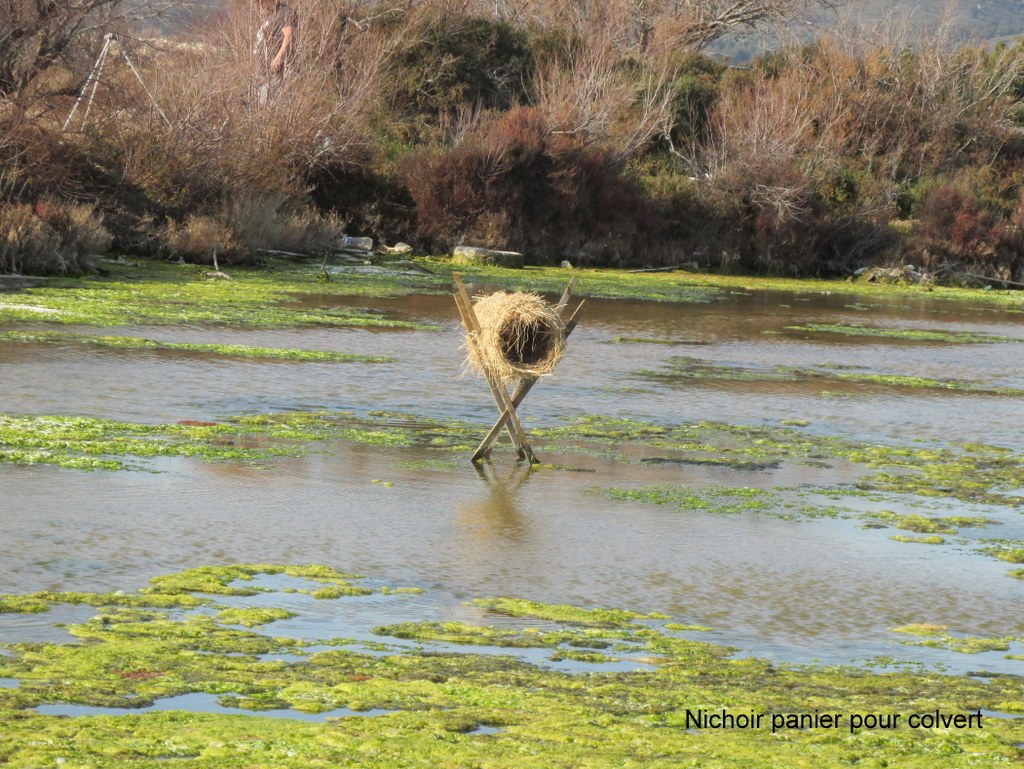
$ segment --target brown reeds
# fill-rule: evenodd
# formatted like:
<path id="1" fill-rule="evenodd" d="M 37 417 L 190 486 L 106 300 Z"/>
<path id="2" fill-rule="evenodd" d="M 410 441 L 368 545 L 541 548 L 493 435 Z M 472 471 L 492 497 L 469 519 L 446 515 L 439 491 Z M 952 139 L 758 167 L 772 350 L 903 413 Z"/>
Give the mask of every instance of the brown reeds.
<path id="1" fill-rule="evenodd" d="M 565 345 L 565 331 L 564 324 L 555 310 L 536 294 L 498 292 L 474 300 L 474 310 L 480 325 L 480 335 L 474 340 L 467 340 L 467 362 L 471 370 L 482 375 L 491 376 L 507 384 L 529 377 L 538 377 L 551 374 L 564 353 Z"/>

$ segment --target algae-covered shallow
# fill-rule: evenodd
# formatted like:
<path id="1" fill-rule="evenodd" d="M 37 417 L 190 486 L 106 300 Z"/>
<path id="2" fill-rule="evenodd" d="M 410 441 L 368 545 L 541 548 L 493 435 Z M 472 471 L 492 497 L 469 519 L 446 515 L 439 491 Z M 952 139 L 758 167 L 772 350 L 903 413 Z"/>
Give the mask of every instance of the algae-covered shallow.
<path id="1" fill-rule="evenodd" d="M 778 471 L 784 463 L 829 467 L 831 462 L 862 469 L 847 482 L 859 491 L 896 492 L 1015 507 L 1024 506 L 1024 497 L 1013 493 L 1024 487 L 1024 465 L 1019 454 L 1003 447 L 978 444 L 951 446 L 934 443 L 909 446 L 860 442 L 820 436 L 789 427 L 749 426 L 704 421 L 688 424 L 670 424 L 594 416 L 534 430 L 539 449 L 562 454 L 595 453 L 615 457 L 620 464 L 637 463 L 653 467 L 679 465 L 751 472 Z M 122 470 L 137 467 L 146 458 L 177 456 L 220 462 L 231 461 L 266 465 L 274 458 L 305 455 L 324 441 L 342 441 L 379 447 L 417 448 L 437 456 L 434 464 L 412 463 L 414 469 L 453 470 L 455 457 L 472 449 L 477 428 L 462 420 L 436 420 L 383 410 L 364 414 L 319 411 L 231 417 L 221 422 L 148 425 L 75 417 L 0 417 L 0 462 L 19 464 L 50 464 L 72 469 Z M 710 499 L 736 501 L 715 504 L 718 511 L 751 512 L 768 507 L 768 490 L 742 486 L 705 487 L 634 491 L 611 489 L 612 498 L 674 503 L 689 507 L 705 505 Z M 901 515 L 883 510 L 871 513 L 872 522 L 917 532 L 952 533 L 961 528 L 983 526 L 996 522 L 983 516 L 926 517 L 916 513 Z M 566 466 L 548 465 L 537 469 L 564 470 Z M 372 479 L 390 488 L 391 481 Z"/>
<path id="2" fill-rule="evenodd" d="M 229 281 L 213 279 L 193 266 L 146 261 L 128 265 L 111 265 L 107 276 L 57 280 L 0 299 L 0 322 L 76 324 L 98 326 L 164 325 L 173 324 L 215 324 L 256 328 L 269 328 L 307 325 L 426 329 L 427 325 L 359 309 L 324 306 L 317 298 L 345 295 L 391 295 L 408 293 L 439 285 L 438 277 L 419 274 L 415 280 L 394 275 L 354 275 L 326 283 L 317 282 L 315 270 L 276 261 L 259 268 L 235 268 Z M 304 305 L 296 306 L 295 297 L 308 298 Z"/>
<path id="3" fill-rule="evenodd" d="M 104 607 L 89 621 L 70 627 L 76 641 L 64 644 L 7 644 L 10 655 L 0 658 L 0 676 L 20 685 L 0 688 L 4 762 L 15 767 L 47 765 L 152 766 L 171 760 L 191 766 L 253 765 L 253 760 L 279 766 L 340 765 L 358 753 L 360 766 L 433 765 L 521 766 L 523 761 L 550 766 L 680 766 L 764 767 L 811 765 L 824 769 L 871 761 L 926 768 L 941 754 L 944 767 L 996 766 L 1020 761 L 1024 724 L 1020 677 L 991 673 L 984 678 L 913 671 L 873 673 L 846 667 L 788 666 L 732 657 L 727 648 L 678 636 L 679 623 L 622 610 L 556 606 L 520 599 L 479 600 L 475 624 L 452 621 L 452 606 L 436 621 L 415 621 L 376 632 L 416 641 L 392 647 L 332 640 L 332 632 L 368 626 L 358 607 L 316 624 L 326 637 L 310 640 L 231 628 L 232 612 L 255 611 L 236 604 L 247 599 L 221 593 L 222 611 L 216 616 Z M 288 580 L 311 576 L 307 568 L 259 564 L 195 570 L 154 580 L 154 586 L 195 584 L 199 573 L 228 588 L 230 576 L 278 575 L 265 600 L 285 599 Z M 636 657 L 645 663 L 633 669 L 607 670 L 619 657 Z M 903 629 L 941 639 L 943 629 Z M 295 653 L 288 663 L 273 659 L 284 648 Z M 297 614 L 280 607 L 264 606 L 263 613 Z"/>
<path id="4" fill-rule="evenodd" d="M 667 366 L 660 370 L 644 370 L 637 373 L 639 377 L 665 383 L 688 383 L 701 380 L 740 382 L 776 382 L 807 383 L 818 387 L 823 386 L 866 385 L 899 388 L 914 388 L 928 390 L 946 390 L 1016 397 L 1024 396 L 1024 388 L 985 385 L 969 380 L 931 378 L 905 374 L 871 372 L 858 370 L 854 367 L 838 365 L 822 365 L 807 367 L 780 365 L 769 368 L 756 366 L 718 365 L 708 361 L 690 357 L 674 357 L 667 360 Z"/>
<path id="5" fill-rule="evenodd" d="M 633 272 L 622 270 L 594 269 L 571 270 L 548 267 L 529 267 L 523 270 L 488 267 L 466 267 L 460 265 L 457 269 L 481 282 L 503 287 L 523 286 L 536 291 L 556 291 L 575 274 L 587 287 L 586 292 L 591 296 L 619 298 L 641 298 L 659 301 L 704 301 L 723 292 L 782 292 L 847 296 L 853 295 L 869 300 L 885 301 L 894 297 L 946 301 L 969 301 L 1000 306 L 1016 311 L 1024 310 L 1024 295 L 1014 290 L 986 291 L 945 287 L 936 287 L 926 290 L 918 286 L 886 285 L 840 280 L 790 279 L 691 273 L 686 271 L 662 272 Z M 432 260 L 430 264 L 439 270 L 449 266 L 444 260 Z"/>
<path id="6" fill-rule="evenodd" d="M 183 342 L 163 342 L 139 337 L 123 336 L 107 336 L 70 333 L 55 331 L 0 331 L 0 342 L 41 343 L 87 345 L 114 349 L 164 351 L 234 357 L 294 361 L 383 363 L 392 360 L 383 356 L 370 356 L 331 351 L 275 348 L 226 344 L 202 344 Z"/>
<path id="7" fill-rule="evenodd" d="M 200 323 L 263 328 L 295 326 L 418 327 L 413 322 L 352 308 L 341 309 L 331 300 L 341 297 L 379 298 L 448 291 L 452 267 L 444 260 L 421 260 L 416 269 L 349 266 L 327 272 L 309 263 L 267 259 L 260 267 L 232 267 L 230 280 L 212 279 L 201 267 L 149 260 L 107 263 L 102 276 L 51 281 L 46 285 L 8 294 L 0 303 L 0 322 L 80 324 L 110 326 Z M 685 273 L 634 273 L 612 270 L 570 270 L 540 267 L 517 270 L 484 267 L 460 269 L 476 286 L 559 293 L 573 275 L 580 279 L 577 291 L 580 296 L 690 304 L 710 302 L 749 292 L 795 292 L 828 296 L 854 294 L 883 303 L 902 298 L 913 301 L 967 300 L 1012 311 L 1024 310 L 1020 292 L 940 289 L 927 293 L 911 287 L 879 286 L 838 281 L 755 279 Z M 980 332 L 949 336 L 949 332 L 930 332 L 950 341 L 995 341 L 998 337 Z M 853 326 L 819 324 L 800 327 L 808 330 L 848 332 Z"/>
<path id="8" fill-rule="evenodd" d="M 467 458 L 497 415 L 485 383 L 460 374 L 462 336 L 443 263 L 428 261 L 422 277 L 374 268 L 316 283 L 316 264 L 230 271 L 232 281 L 211 282 L 191 267 L 114 266 L 107 278 L 68 283 L 67 305 L 95 309 L 88 328 L 56 330 L 44 304 L 63 295 L 58 287 L 0 337 L 4 510 L 0 549 L 0 637 L 23 645 L 0 651 L 0 664 L 31 651 L 57 675 L 57 647 L 122 645 L 106 668 L 84 665 L 101 685 L 69 688 L 62 707 L 128 707 L 135 714 L 55 718 L 12 708 L 21 733 L 79 733 L 83 764 L 184 762 L 284 766 L 298 756 L 344 765 L 325 745 L 369 746 L 370 761 L 401 763 L 408 744 L 423 761 L 442 766 L 441 747 L 466 743 L 446 759 L 458 765 L 522 765 L 526 753 L 551 766 L 639 762 L 622 745 L 645 745 L 642 760 L 653 765 L 756 766 L 869 762 L 861 736 L 822 732 L 776 735 L 712 730 L 666 743 L 686 705 L 792 709 L 862 705 L 906 716 L 944 686 L 959 713 L 1013 713 L 1019 694 L 987 698 L 984 672 L 1005 683 L 1024 657 L 1020 611 L 1024 440 L 1009 390 L 1024 388 L 1010 339 L 1024 338 L 1014 298 L 964 294 L 969 302 L 920 291 L 724 279 L 700 290 L 700 276 L 577 272 L 586 303 L 559 370 L 539 382 L 520 409 L 541 466 L 519 466 L 504 437 L 489 463 L 473 469 Z M 892 766 L 946 752 L 985 767 L 1017 756 L 959 731 L 927 745 L 873 729 Z M 685 347 L 699 348 L 702 364 L 717 370 L 820 372 L 772 382 L 703 377 L 672 381 L 636 377 L 638 371 L 665 371 Z M 569 270 L 478 271 L 464 276 L 477 293 L 498 285 L 561 293 Z M 222 353 L 249 348 L 353 354 L 388 360 L 360 366 Z M 787 329 L 829 325 L 935 332 L 949 338 L 897 344 L 898 338 Z M 399 321 L 401 329 L 295 323 L 302 313 Z M 251 741 L 243 759 L 221 738 L 257 730 L 280 737 L 281 754 Z M 2 668 L 0 690 L 5 697 L 37 697 L 42 688 Z M 105 346 L 85 339 L 126 337 L 205 350 Z M 143 700 L 157 707 L 204 702 L 212 713 L 141 712 Z M 163 664 L 133 645 L 166 636 Z M 71 296 L 115 284 L 106 304 Z M 335 564 L 336 570 L 271 566 L 298 560 Z M 935 637 L 892 632 L 908 626 L 944 627 Z M 56 763 L 56 747 L 42 758 L 27 752 L 25 765 Z M 36 296 L 5 294 L 0 303 L 32 305 Z M 175 753 L 175 727 L 196 737 Z M 474 754 L 475 743 L 497 742 L 501 753 Z M 232 290 L 254 298 L 232 309 Z M 623 714 L 646 714 L 645 732 Z M 166 299 L 166 318 L 147 314 Z M 139 734 L 165 734 L 140 747 Z M 919 385 L 964 382 L 963 389 Z"/>
<path id="9" fill-rule="evenodd" d="M 787 326 L 786 329 L 792 331 L 829 334 L 843 336 L 864 337 L 913 342 L 968 344 L 989 344 L 1024 341 L 1017 338 L 984 333 L 961 331 L 949 331 L 913 328 L 891 328 L 854 324 L 831 324 L 819 323 L 814 324 Z"/>

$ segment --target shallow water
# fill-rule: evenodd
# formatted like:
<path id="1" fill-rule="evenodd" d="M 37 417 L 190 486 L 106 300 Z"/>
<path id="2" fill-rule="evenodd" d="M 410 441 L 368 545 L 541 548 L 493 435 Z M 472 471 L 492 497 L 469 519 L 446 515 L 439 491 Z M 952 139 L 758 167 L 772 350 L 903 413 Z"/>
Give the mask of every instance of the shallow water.
<path id="1" fill-rule="evenodd" d="M 1007 578 L 1008 565 L 954 543 L 940 547 L 893 542 L 893 530 L 862 530 L 858 521 L 723 516 L 606 499 L 590 488 L 668 482 L 760 487 L 836 484 L 853 479 L 840 462 L 828 469 L 788 465 L 758 473 L 690 465 L 638 465 L 603 457 L 560 455 L 540 458 L 596 472 L 517 471 L 507 445 L 495 453 L 495 477 L 486 482 L 469 466 L 451 473 L 404 469 L 397 463 L 434 457 L 427 451 L 324 443 L 308 458 L 280 460 L 270 470 L 175 459 L 153 463 L 160 472 L 87 473 L 43 467 L 2 467 L 1 591 L 136 589 L 153 575 L 196 565 L 239 561 L 325 563 L 428 590 L 428 599 L 387 604 L 409 614 L 385 620 L 461 618 L 468 598 L 495 595 L 662 612 L 715 629 L 702 636 L 754 654 L 790 661 L 861 662 L 881 654 L 964 670 L 1024 667 L 996 652 L 971 656 L 903 646 L 889 628 L 912 623 L 938 623 L 965 635 L 1024 636 L 1024 581 Z M 749 367 L 843 365 L 867 372 L 969 381 L 1024 389 L 1020 343 L 944 344 L 788 331 L 785 326 L 826 322 L 990 333 L 1024 340 L 1024 315 L 995 308 L 923 299 L 733 292 L 708 305 L 590 300 L 557 374 L 538 384 L 521 409 L 528 428 L 590 413 L 670 423 L 715 420 L 741 424 L 776 424 L 785 419 L 809 420 L 812 432 L 880 442 L 981 442 L 1024 450 L 1024 398 L 832 382 L 649 381 L 637 372 L 663 368 L 674 355 Z M 6 413 L 77 414 L 146 422 L 215 419 L 236 414 L 315 409 L 366 411 L 380 409 L 479 422 L 483 433 L 496 416 L 487 388 L 477 379 L 460 377 L 461 339 L 451 298 L 426 296 L 349 302 L 443 324 L 440 332 L 337 329 L 246 331 L 189 327 L 88 330 L 174 341 L 320 349 L 394 356 L 394 364 L 361 364 L 258 361 L 173 352 L 116 350 L 74 345 L 0 343 L 0 385 Z M 45 632 L 67 637 L 45 614 L 0 621 L 0 641 L 35 640 Z M 1019 511 L 983 509 L 1003 525 L 957 536 L 1024 538 Z M 934 514 L 920 498 L 896 498 L 888 510 Z M 616 343 L 616 337 L 648 337 L 694 343 L 677 345 Z M 980 513 L 974 506 L 940 503 L 942 515 Z M 321 630 L 339 621 L 328 614 Z"/>
<path id="2" fill-rule="evenodd" d="M 132 715 L 147 712 L 175 710 L 290 719 L 313 722 L 323 722 L 334 719 L 350 717 L 373 717 L 386 714 L 393 711 L 381 710 L 356 711 L 346 708 L 336 709 L 319 713 L 308 713 L 291 709 L 245 710 L 223 706 L 218 703 L 220 695 L 194 693 L 158 699 L 151 705 L 138 708 L 128 708 L 100 707 L 70 704 L 39 705 L 33 709 L 41 715 L 62 716 Z"/>

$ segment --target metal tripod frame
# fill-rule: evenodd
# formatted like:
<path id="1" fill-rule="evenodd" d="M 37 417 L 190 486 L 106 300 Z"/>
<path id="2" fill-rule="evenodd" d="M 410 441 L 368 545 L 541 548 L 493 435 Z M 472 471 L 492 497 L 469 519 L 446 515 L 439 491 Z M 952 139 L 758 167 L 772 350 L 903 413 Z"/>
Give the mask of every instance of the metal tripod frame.
<path id="1" fill-rule="evenodd" d="M 103 67 L 110 51 L 111 45 L 116 39 L 115 33 L 109 32 L 105 35 L 102 48 L 90 73 L 80 92 L 78 97 L 61 130 L 66 132 L 88 91 L 89 94 L 84 115 L 82 121 L 82 128 L 86 124 L 93 105 L 98 88 Z M 119 52 L 146 93 L 154 107 L 166 125 L 170 127 L 170 122 L 134 64 L 123 47 L 119 46 Z"/>

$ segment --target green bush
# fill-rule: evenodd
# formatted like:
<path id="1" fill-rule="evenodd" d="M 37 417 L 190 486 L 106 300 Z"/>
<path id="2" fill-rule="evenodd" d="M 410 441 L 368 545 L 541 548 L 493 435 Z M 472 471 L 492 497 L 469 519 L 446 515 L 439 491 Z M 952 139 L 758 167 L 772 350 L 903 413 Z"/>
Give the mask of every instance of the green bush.
<path id="1" fill-rule="evenodd" d="M 691 53 L 683 56 L 676 66 L 678 73 L 673 84 L 673 119 L 670 133 L 673 144 L 677 146 L 685 146 L 704 139 L 709 116 L 713 106 L 719 95 L 721 78 L 726 67 L 704 55 Z"/>
<path id="2" fill-rule="evenodd" d="M 505 110 L 521 102 L 534 67 L 534 61 L 525 32 L 505 22 L 457 15 L 426 8 L 408 35 L 409 42 L 402 46 L 390 63 L 391 97 L 393 109 L 408 117 L 419 116 L 435 119 L 442 114 L 466 106 Z"/>

